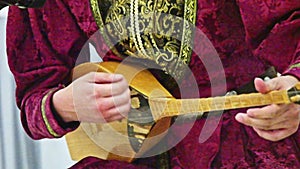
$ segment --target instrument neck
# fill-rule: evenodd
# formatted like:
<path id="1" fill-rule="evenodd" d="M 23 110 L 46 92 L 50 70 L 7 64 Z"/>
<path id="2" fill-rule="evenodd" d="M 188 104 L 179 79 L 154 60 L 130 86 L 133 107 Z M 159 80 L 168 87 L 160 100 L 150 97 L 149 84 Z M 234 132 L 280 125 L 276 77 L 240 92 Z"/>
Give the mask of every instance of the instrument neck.
<path id="1" fill-rule="evenodd" d="M 212 97 L 208 98 L 188 99 L 156 98 L 150 98 L 149 101 L 150 108 L 155 121 L 165 117 L 177 116 L 181 115 L 192 114 L 197 114 L 201 115 L 205 112 L 243 108 L 260 106 L 272 104 L 286 104 L 291 102 L 288 96 L 287 91 L 273 91 L 267 94 L 256 93 L 236 95 L 230 96 Z"/>

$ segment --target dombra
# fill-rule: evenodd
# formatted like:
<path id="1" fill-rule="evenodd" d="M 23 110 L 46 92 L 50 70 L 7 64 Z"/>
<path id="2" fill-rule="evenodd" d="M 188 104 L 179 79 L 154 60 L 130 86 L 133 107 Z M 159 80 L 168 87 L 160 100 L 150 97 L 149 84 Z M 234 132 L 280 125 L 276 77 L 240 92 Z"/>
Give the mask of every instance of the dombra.
<path id="1" fill-rule="evenodd" d="M 260 106 L 272 104 L 279 104 L 300 103 L 300 84 L 295 85 L 291 90 L 272 91 L 266 94 L 255 93 L 205 98 L 189 99 L 175 99 L 156 79 L 147 69 L 130 63 L 108 62 L 102 62 L 100 63 L 86 63 L 76 66 L 73 72 L 73 78 L 75 79 L 82 76 L 87 73 L 94 72 L 121 73 L 126 78 L 132 91 L 132 99 L 131 97 L 132 108 L 127 118 L 120 121 L 116 121 L 108 123 L 94 124 L 96 123 L 83 123 L 74 131 L 66 135 L 66 139 L 70 154 L 72 159 L 77 161 L 89 156 L 97 157 L 106 160 L 116 160 L 130 162 L 137 158 L 141 157 L 161 140 L 166 134 L 168 129 L 171 125 L 171 120 L 173 116 L 190 115 L 195 115 L 200 116 L 205 112 L 213 112 L 219 110 L 225 110 L 250 107 Z"/>

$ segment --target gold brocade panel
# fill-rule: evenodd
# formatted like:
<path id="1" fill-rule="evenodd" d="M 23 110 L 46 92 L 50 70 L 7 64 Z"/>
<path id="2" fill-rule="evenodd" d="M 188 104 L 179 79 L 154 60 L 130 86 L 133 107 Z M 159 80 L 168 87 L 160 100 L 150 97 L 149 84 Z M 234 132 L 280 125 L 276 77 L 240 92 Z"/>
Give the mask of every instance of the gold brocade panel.
<path id="1" fill-rule="evenodd" d="M 177 79 L 181 79 L 183 77 L 191 56 L 192 50 L 193 32 L 196 16 L 196 0 L 90 0 L 93 13 L 98 26 L 107 44 L 117 56 L 124 58 L 129 56 L 138 60 L 142 63 L 149 67 L 153 67 L 153 66 L 162 70 L 166 73 Z"/>

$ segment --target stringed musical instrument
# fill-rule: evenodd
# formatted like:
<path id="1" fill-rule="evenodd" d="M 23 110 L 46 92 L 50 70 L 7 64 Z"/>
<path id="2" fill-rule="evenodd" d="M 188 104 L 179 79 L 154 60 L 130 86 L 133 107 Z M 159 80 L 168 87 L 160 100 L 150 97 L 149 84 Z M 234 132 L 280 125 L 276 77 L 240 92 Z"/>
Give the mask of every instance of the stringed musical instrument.
<path id="1" fill-rule="evenodd" d="M 131 162 L 136 158 L 140 157 L 158 143 L 165 135 L 167 129 L 171 126 L 171 117 L 191 114 L 200 116 L 205 112 L 260 106 L 272 104 L 279 104 L 300 103 L 300 97 L 299 93 L 300 87 L 300 83 L 288 91 L 284 90 L 280 91 L 273 91 L 266 94 L 256 93 L 227 96 L 222 96 L 206 98 L 190 99 L 175 99 L 156 79 L 147 69 L 130 63 L 108 62 L 102 62 L 100 63 L 86 63 L 76 66 L 73 72 L 73 79 L 80 77 L 87 73 L 92 72 L 120 73 L 126 78 L 132 91 L 132 99 L 131 100 L 132 108 L 127 117 L 120 121 L 116 121 L 108 123 L 99 124 L 91 123 L 81 123 L 79 128 L 66 135 L 66 139 L 70 154 L 72 159 L 77 161 L 89 156 L 92 156 L 107 160 L 115 160 Z"/>

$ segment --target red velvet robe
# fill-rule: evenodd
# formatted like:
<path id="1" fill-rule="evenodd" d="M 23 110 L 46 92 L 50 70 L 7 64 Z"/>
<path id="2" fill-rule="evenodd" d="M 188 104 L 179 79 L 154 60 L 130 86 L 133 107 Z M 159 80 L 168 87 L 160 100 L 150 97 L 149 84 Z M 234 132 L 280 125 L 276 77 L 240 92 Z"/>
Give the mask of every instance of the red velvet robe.
<path id="1" fill-rule="evenodd" d="M 21 111 L 22 123 L 26 132 L 34 139 L 51 138 L 60 137 L 73 130 L 78 126 L 77 122 L 65 124 L 56 114 L 51 104 L 51 99 L 54 91 L 69 83 L 66 79 L 74 66 L 77 56 L 83 45 L 90 36 L 98 30 L 87 0 L 48 0 L 42 9 L 29 9 L 23 10 L 16 7 L 10 7 L 9 18 L 7 26 L 7 43 L 9 64 L 17 83 L 16 96 L 17 104 Z M 258 0 L 220 0 L 214 1 L 198 0 L 196 26 L 209 38 L 216 49 L 222 62 L 226 77 L 226 89 L 230 90 L 243 85 L 262 73 L 270 65 L 275 66 L 280 73 L 292 75 L 300 79 L 300 68 L 296 66 L 300 61 L 300 0 L 283 1 Z M 271 142 L 259 137 L 253 129 L 237 122 L 234 118 L 235 114 L 246 110 L 232 110 L 223 114 L 221 119 L 211 137 L 203 143 L 199 143 L 199 136 L 206 119 L 204 118 L 197 120 L 185 138 L 169 151 L 170 157 L 170 167 L 175 168 L 300 168 L 300 153 L 299 149 L 300 135 L 299 131 L 287 138 L 277 142 Z M 197 55 L 193 53 L 189 66 L 194 74 L 200 92 L 189 91 L 189 84 L 191 75 L 184 78 L 181 85 L 185 88 L 188 96 L 193 97 L 207 97 L 211 95 L 211 89 L 208 75 L 203 64 Z M 83 160 L 76 164 L 73 168 L 157 168 L 155 157 L 140 159 L 131 164 L 115 161 L 106 161 L 91 157 Z M 167 139 L 171 143 L 174 138 L 180 137 L 187 124 L 183 123 L 175 126 L 170 130 Z M 110 51 L 106 56 L 104 60 L 119 59 Z M 105 43 L 97 40 L 97 49 L 105 48 Z M 213 78 L 218 78 L 220 74 L 219 69 L 213 72 Z M 42 98 L 46 99 L 42 106 Z M 216 94 L 225 94 L 218 91 Z M 200 46 L 194 46 L 195 50 Z"/>

